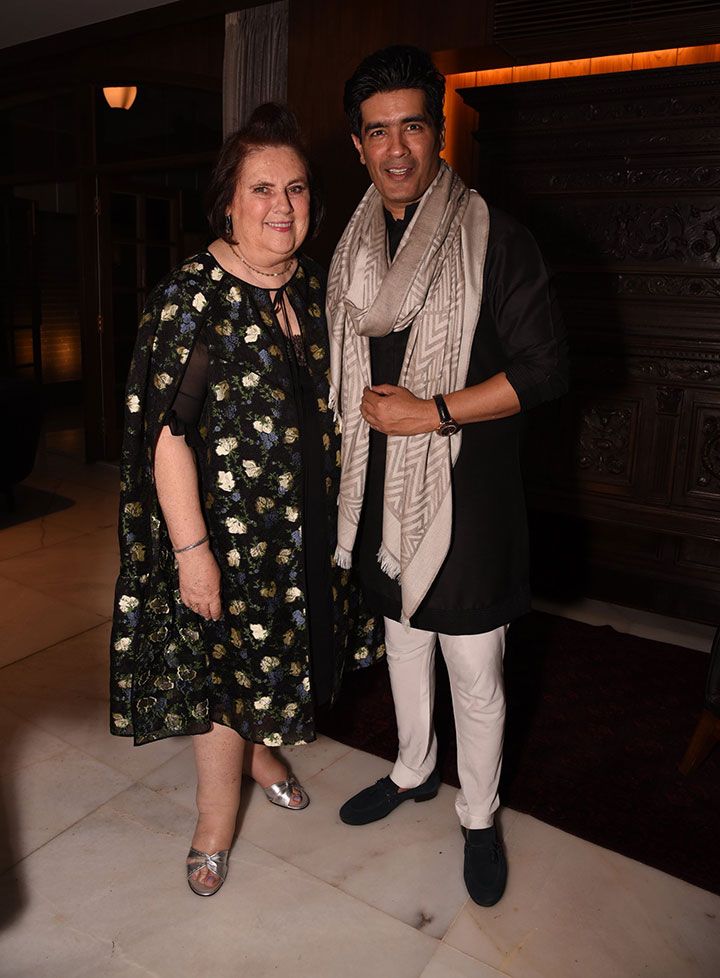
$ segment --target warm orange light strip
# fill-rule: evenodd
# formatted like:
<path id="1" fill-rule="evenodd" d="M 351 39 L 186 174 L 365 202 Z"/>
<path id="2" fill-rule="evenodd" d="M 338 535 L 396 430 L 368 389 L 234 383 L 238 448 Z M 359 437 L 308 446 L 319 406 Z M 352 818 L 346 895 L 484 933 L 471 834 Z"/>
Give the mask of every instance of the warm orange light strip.
<path id="1" fill-rule="evenodd" d="M 445 104 L 446 126 L 446 144 L 442 156 L 467 180 L 472 179 L 472 158 L 473 142 L 471 134 L 476 125 L 475 112 L 467 106 L 456 92 L 460 88 L 507 84 L 574 76 L 650 69 L 720 61 L 720 45 L 701 46 L 651 51 L 567 61 L 563 61 L 486 70 L 447 75 Z"/>

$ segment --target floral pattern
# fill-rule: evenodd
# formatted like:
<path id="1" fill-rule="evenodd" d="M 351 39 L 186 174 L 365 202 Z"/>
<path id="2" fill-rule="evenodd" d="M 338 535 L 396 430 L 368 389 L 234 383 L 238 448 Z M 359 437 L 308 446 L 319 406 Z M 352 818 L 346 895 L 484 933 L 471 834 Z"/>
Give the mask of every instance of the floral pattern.
<path id="1" fill-rule="evenodd" d="M 111 657 L 111 731 L 141 744 L 169 736 L 205 732 L 213 721 L 233 727 L 246 739 L 274 746 L 304 743 L 315 738 L 302 541 L 304 507 L 299 413 L 287 359 L 289 353 L 266 290 L 250 286 L 223 270 L 208 252 L 189 259 L 155 290 L 142 317 L 126 394 L 125 436 L 122 459 L 120 524 L 121 568 L 116 591 Z M 224 613 L 220 622 L 207 622 L 181 604 L 174 558 L 154 487 L 153 470 L 154 447 L 180 384 L 189 353 L 201 331 L 209 352 L 208 391 L 195 444 L 212 547 L 221 569 Z M 336 536 L 336 503 L 339 474 L 339 431 L 327 406 L 329 363 L 321 270 L 303 257 L 285 292 L 303 328 L 308 366 L 316 388 L 324 447 L 324 480 L 311 504 L 324 506 L 333 550 Z M 367 666 L 383 653 L 381 623 L 365 612 L 348 572 L 338 568 L 328 553 L 332 565 L 336 692 L 345 666 Z"/>

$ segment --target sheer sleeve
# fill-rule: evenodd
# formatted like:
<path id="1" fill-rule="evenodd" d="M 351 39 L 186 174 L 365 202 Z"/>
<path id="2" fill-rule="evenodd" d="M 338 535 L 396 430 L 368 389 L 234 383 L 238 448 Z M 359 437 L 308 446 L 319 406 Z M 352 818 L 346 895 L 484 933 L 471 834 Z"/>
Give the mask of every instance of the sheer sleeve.
<path id="1" fill-rule="evenodd" d="M 203 339 L 199 338 L 192 349 L 183 378 L 172 405 L 166 416 L 165 425 L 169 426 L 173 435 L 191 435 L 196 431 L 207 393 L 208 375 L 208 349 Z"/>

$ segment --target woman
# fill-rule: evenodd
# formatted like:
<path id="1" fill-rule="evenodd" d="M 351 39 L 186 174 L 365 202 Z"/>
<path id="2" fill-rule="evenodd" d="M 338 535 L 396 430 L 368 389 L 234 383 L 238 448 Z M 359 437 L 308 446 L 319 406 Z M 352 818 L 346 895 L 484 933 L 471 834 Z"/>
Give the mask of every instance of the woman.
<path id="1" fill-rule="evenodd" d="M 222 886 L 235 827 L 243 767 L 263 787 L 271 803 L 296 811 L 307 806 L 309 797 L 270 748 L 314 740 L 314 707 L 334 698 L 348 653 L 362 666 L 379 653 L 372 619 L 362 620 L 345 575 L 332 561 L 339 459 L 338 433 L 327 407 L 328 356 L 324 315 L 324 280 L 319 268 L 297 250 L 317 226 L 320 211 L 294 117 L 287 109 L 266 104 L 223 146 L 209 192 L 209 221 L 217 237 L 206 251 L 188 260 L 155 289 L 141 323 L 128 385 L 121 500 L 121 559 L 112 642 L 112 732 L 144 743 L 168 736 L 192 734 L 198 778 L 198 819 L 187 863 L 189 884 L 195 893 L 208 897 Z M 363 639 L 350 648 L 348 637 L 353 631 Z"/>

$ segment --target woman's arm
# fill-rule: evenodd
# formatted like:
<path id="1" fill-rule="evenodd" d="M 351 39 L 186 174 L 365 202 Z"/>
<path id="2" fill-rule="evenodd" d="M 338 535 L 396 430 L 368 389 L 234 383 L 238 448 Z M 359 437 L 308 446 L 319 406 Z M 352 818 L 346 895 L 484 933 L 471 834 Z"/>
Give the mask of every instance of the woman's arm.
<path id="1" fill-rule="evenodd" d="M 161 431 L 156 447 L 154 471 L 158 498 L 168 529 L 173 548 L 177 550 L 190 545 L 206 536 L 207 530 L 200 502 L 197 471 L 194 456 L 183 435 L 174 435 L 166 425 Z M 209 545 L 207 541 L 200 546 L 176 555 L 179 575 L 180 596 L 183 603 L 206 619 L 217 620 L 221 615 L 220 571 Z"/>

